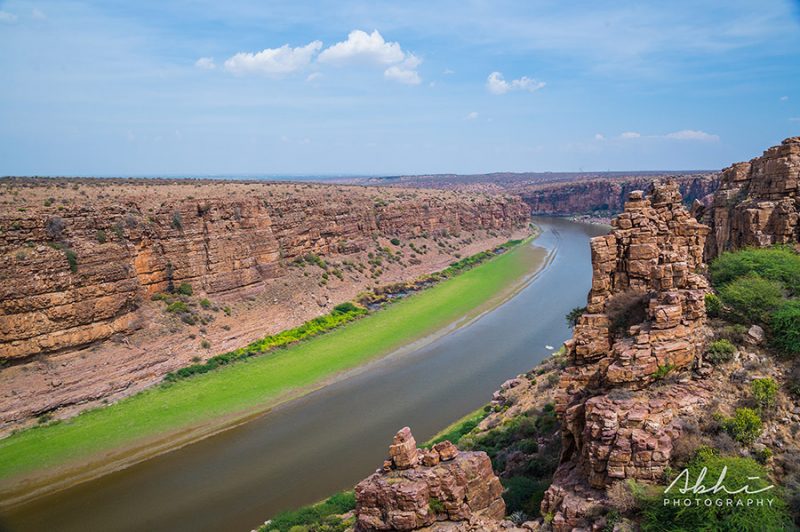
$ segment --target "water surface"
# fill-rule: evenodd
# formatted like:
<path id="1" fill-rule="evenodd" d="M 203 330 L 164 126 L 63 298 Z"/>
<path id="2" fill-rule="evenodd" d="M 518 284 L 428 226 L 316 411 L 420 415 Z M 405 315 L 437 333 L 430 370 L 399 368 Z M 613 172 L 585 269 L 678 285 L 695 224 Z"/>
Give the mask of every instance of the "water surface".
<path id="1" fill-rule="evenodd" d="M 583 305 L 592 280 L 588 238 L 607 232 L 607 228 L 552 218 L 533 218 L 544 231 L 534 244 L 553 252 L 552 260 L 525 288 L 508 301 L 468 325 L 419 348 L 369 365 L 364 371 L 290 403 L 241 426 L 117 472 L 38 499 L 12 510 L 4 523 L 12 532 L 51 530 L 64 531 L 248 531 L 277 512 L 319 500 L 341 489 L 350 488 L 381 465 L 392 437 L 398 429 L 408 424 L 421 443 L 454 420 L 486 403 L 502 381 L 527 371 L 551 352 L 545 346 L 559 346 L 570 334 L 563 316 L 574 307 Z"/>

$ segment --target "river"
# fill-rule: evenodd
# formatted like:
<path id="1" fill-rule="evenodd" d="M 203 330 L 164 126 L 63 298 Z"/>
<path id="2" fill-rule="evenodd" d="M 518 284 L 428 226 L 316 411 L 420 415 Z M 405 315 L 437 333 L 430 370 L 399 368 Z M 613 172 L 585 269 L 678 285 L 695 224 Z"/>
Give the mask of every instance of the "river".
<path id="1" fill-rule="evenodd" d="M 54 530 L 66 532 L 121 531 L 249 531 L 279 511 L 320 500 L 339 490 L 350 488 L 381 465 L 395 431 L 408 424 L 421 443 L 455 420 L 489 401 L 494 390 L 505 380 L 529 370 L 550 353 L 546 346 L 558 347 L 571 334 L 563 316 L 574 307 L 583 305 L 592 280 L 588 238 L 607 232 L 607 228 L 555 218 L 533 218 L 543 231 L 533 244 L 551 252 L 551 259 L 517 295 L 469 324 L 413 350 L 375 362 L 351 376 L 235 428 L 117 472 L 32 501 L 9 512 L 0 528 L 16 532 Z"/>

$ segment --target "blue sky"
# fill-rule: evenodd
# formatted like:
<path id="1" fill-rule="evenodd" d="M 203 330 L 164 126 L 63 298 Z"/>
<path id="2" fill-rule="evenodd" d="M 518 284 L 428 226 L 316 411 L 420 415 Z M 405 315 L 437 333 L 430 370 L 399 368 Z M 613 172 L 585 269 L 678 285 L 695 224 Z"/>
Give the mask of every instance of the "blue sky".
<path id="1" fill-rule="evenodd" d="M 0 175 L 309 174 L 375 174 L 513 171 L 550 171 L 718 168 L 754 156 L 788 136 L 800 134 L 800 2 L 772 1 L 571 2 L 545 1 L 274 1 L 88 1 L 0 1 Z"/>

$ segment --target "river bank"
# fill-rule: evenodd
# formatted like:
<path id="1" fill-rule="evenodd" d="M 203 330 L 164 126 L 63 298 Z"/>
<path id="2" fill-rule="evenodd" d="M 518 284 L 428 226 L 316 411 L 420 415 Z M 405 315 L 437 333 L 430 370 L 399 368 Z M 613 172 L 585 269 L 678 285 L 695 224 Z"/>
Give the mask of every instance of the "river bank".
<path id="1" fill-rule="evenodd" d="M 326 334 L 266 355 L 245 360 L 235 365 L 160 388 L 152 389 L 105 408 L 89 411 L 71 420 L 18 433 L 0 442 L 0 452 L 5 457 L 0 466 L 0 499 L 6 505 L 123 468 L 247 421 L 280 404 L 321 388 L 362 364 L 439 331 L 444 332 L 502 302 L 545 260 L 544 252 L 523 244 L 474 268 L 397 302 L 382 310 Z"/>

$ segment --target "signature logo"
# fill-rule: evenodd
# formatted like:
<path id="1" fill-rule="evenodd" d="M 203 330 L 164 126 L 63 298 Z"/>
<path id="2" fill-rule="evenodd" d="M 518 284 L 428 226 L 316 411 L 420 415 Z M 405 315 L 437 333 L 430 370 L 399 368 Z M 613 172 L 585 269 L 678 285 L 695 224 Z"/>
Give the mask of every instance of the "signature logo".
<path id="1" fill-rule="evenodd" d="M 708 474 L 707 468 L 703 467 L 693 485 L 691 483 L 690 474 L 688 469 L 684 469 L 663 492 L 667 493 L 683 480 L 683 486 L 677 488 L 681 494 L 692 493 L 697 495 L 710 493 L 715 494 L 722 492 L 726 494 L 733 495 L 742 493 L 752 495 L 764 492 L 773 489 L 774 485 L 771 484 L 765 487 L 757 489 L 752 489 L 749 484 L 733 489 L 728 488 L 724 483 L 727 473 L 728 467 L 724 466 L 716 482 L 710 486 L 704 484 L 706 475 Z M 760 477 L 747 477 L 747 480 L 760 480 Z"/>

